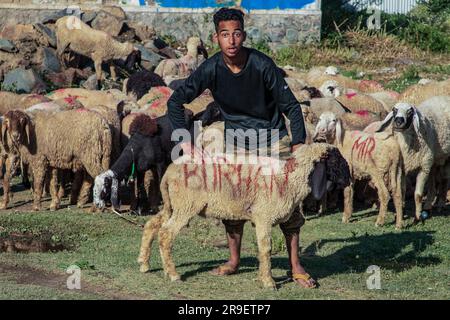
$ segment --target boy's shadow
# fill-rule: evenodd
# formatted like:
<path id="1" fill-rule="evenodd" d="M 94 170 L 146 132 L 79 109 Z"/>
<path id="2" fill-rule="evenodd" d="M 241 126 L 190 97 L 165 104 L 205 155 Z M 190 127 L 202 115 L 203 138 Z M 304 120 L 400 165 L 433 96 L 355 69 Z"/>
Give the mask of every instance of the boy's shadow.
<path id="1" fill-rule="evenodd" d="M 365 272 L 370 265 L 376 265 L 383 269 L 398 272 L 404 271 L 417 266 L 425 266 L 436 265 L 442 262 L 441 258 L 431 255 L 422 258 L 421 253 L 433 243 L 433 231 L 404 231 L 400 233 L 388 233 L 381 235 L 367 235 L 346 238 L 324 239 L 311 244 L 302 251 L 301 258 L 302 264 L 312 277 L 319 280 L 333 275 L 354 272 L 360 273 Z M 185 267 L 195 264 L 199 267 L 182 274 L 183 281 L 200 273 L 208 272 L 213 268 L 225 262 L 225 260 L 211 260 L 201 262 L 180 264 L 176 267 Z M 258 271 L 258 260 L 254 257 L 242 257 L 238 274 Z M 286 257 L 273 256 L 271 260 L 273 268 L 289 270 L 289 262 L 286 253 Z M 328 244 L 341 244 L 345 246 L 326 256 L 319 256 L 318 252 Z M 279 285 L 286 282 L 286 277 L 275 278 Z M 411 250 L 405 250 L 411 245 Z"/>

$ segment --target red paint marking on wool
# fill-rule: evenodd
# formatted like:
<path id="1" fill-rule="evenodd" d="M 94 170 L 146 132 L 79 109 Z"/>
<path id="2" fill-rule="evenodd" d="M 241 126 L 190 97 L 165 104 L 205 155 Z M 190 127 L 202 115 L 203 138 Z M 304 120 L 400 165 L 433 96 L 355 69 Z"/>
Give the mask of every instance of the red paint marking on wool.
<path id="1" fill-rule="evenodd" d="M 357 95 L 358 94 L 353 92 L 351 93 L 347 93 L 346 96 L 349 100 L 350 99 Z"/>
<path id="2" fill-rule="evenodd" d="M 361 142 L 362 136 L 360 136 L 354 143 L 352 147 L 352 154 L 356 149 L 357 153 L 357 159 L 359 160 L 366 161 L 367 159 L 372 157 L 372 153 L 376 146 L 376 144 L 375 139 L 371 136 Z"/>
<path id="3" fill-rule="evenodd" d="M 355 113 L 359 116 L 365 117 L 369 115 L 369 112 L 366 110 L 360 110 L 356 112 Z"/>
<path id="4" fill-rule="evenodd" d="M 198 177 L 198 175 L 197 171 L 198 167 L 196 166 L 194 166 L 192 170 L 189 171 L 188 168 L 188 164 L 184 164 L 183 166 L 184 172 L 185 185 L 186 189 L 188 186 L 188 182 L 189 178 L 194 177 L 192 176 Z"/>

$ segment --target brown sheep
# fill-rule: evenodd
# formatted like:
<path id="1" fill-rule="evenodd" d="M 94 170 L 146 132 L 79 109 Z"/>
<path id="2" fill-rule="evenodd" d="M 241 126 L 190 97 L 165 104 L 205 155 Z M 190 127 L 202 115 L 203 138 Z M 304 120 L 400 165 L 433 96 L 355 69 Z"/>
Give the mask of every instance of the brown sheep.
<path id="1" fill-rule="evenodd" d="M 49 169 L 69 169 L 75 171 L 85 170 L 87 174 L 84 179 L 81 194 L 92 186 L 93 178 L 109 168 L 112 145 L 112 135 L 108 123 L 95 112 L 88 111 L 84 109 L 78 109 L 49 114 L 45 112 L 36 112 L 31 115 L 19 110 L 9 111 L 4 117 L 2 128 L 2 141 L 9 141 L 5 146 L 6 151 L 17 148 L 18 152 L 24 161 L 30 165 L 34 180 L 34 197 L 33 210 L 39 210 L 41 201 L 44 178 Z M 52 183 L 51 188 L 52 202 L 50 206 L 50 210 L 56 210 L 59 206 L 60 201 L 56 185 Z M 77 206 L 83 206 L 88 199 L 80 199 Z"/>

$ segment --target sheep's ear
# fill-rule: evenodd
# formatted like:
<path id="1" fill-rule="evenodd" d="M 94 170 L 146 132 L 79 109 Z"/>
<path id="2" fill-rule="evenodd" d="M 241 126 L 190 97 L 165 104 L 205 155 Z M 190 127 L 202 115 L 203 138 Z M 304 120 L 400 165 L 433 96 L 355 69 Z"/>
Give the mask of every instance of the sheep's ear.
<path id="1" fill-rule="evenodd" d="M 414 107 L 413 108 L 414 112 L 413 119 L 413 125 L 415 130 L 418 136 L 419 134 L 420 136 L 420 123 L 421 115 L 419 111 Z"/>
<path id="2" fill-rule="evenodd" d="M 336 122 L 336 137 L 335 137 L 338 143 L 338 144 L 342 145 L 343 141 L 343 134 L 342 123 L 341 119 L 337 119 Z"/>
<path id="3" fill-rule="evenodd" d="M 383 121 L 380 126 L 376 132 L 380 132 L 384 131 L 385 128 L 390 124 L 393 119 L 394 115 L 393 111 L 392 110 L 386 117 Z"/>

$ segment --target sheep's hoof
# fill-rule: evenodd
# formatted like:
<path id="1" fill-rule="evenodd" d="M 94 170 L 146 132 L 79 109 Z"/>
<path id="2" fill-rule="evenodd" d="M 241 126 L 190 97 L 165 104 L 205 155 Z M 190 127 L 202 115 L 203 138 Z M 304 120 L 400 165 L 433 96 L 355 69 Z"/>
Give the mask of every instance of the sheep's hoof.
<path id="1" fill-rule="evenodd" d="M 345 224 L 349 223 L 349 218 L 345 217 L 342 218 L 342 223 L 346 223 Z"/>
<path id="2" fill-rule="evenodd" d="M 140 272 L 142 273 L 146 273 L 150 271 L 150 267 L 149 263 L 141 263 L 140 268 Z"/>
<path id="3" fill-rule="evenodd" d="M 3 203 L 1 203 L 0 206 L 0 210 L 6 210 L 7 208 L 7 204 Z"/>
<path id="4" fill-rule="evenodd" d="M 171 274 L 173 275 L 168 275 L 168 276 L 170 280 L 170 281 L 175 282 L 181 282 L 181 278 L 179 274 Z"/>
<path id="5" fill-rule="evenodd" d="M 50 204 L 50 211 L 55 211 L 59 209 L 59 204 Z"/>
<path id="6" fill-rule="evenodd" d="M 377 220 L 375 224 L 376 227 L 382 227 L 384 225 L 384 221 L 382 220 Z"/>
<path id="7" fill-rule="evenodd" d="M 277 290 L 276 284 L 274 280 L 271 278 L 267 279 L 261 279 L 264 288 L 274 290 L 274 291 Z"/>
<path id="8" fill-rule="evenodd" d="M 395 229 L 398 230 L 402 230 L 403 228 L 403 223 L 399 224 L 396 224 L 396 225 Z"/>

